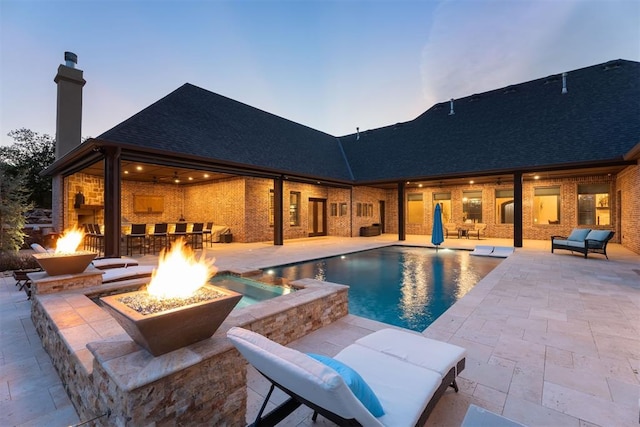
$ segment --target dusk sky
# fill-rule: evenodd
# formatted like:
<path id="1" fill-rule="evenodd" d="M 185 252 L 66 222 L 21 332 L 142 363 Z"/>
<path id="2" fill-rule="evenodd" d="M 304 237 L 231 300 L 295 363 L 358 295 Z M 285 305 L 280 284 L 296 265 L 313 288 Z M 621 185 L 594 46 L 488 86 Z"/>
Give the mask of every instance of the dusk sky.
<path id="1" fill-rule="evenodd" d="M 0 37 L 1 51 L 0 84 L 0 144 L 12 144 L 7 132 L 24 127 L 55 136 L 56 86 L 53 79 L 66 51 L 76 52 L 85 77 L 82 137 L 96 137 L 187 82 L 316 129 L 338 136 L 413 119 L 436 103 L 621 58 L 640 62 L 640 1 L 607 0 L 577 1 L 477 1 L 188 1 L 56 1 L 0 0 Z"/>

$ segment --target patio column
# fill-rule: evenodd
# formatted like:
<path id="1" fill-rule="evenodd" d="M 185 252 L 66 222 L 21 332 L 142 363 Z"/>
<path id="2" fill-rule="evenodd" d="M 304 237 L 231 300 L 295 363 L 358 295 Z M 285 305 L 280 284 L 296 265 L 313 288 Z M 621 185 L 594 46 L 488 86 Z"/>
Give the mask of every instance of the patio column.
<path id="1" fill-rule="evenodd" d="M 398 182 L 398 240 L 402 241 L 406 240 L 405 215 L 405 205 L 404 200 L 405 186 L 405 182 Z"/>
<path id="2" fill-rule="evenodd" d="M 274 245 L 283 245 L 283 177 L 274 178 Z"/>
<path id="3" fill-rule="evenodd" d="M 110 147 L 104 147 L 105 160 L 104 171 L 104 253 L 105 257 L 120 257 L 121 218 L 121 163 L 120 158 L 121 152 L 120 148 Z"/>
<path id="4" fill-rule="evenodd" d="M 521 171 L 516 171 L 513 176 L 514 192 L 514 247 L 519 248 L 523 246 L 523 211 L 522 213 L 523 205 L 523 190 L 522 177 L 523 175 Z"/>

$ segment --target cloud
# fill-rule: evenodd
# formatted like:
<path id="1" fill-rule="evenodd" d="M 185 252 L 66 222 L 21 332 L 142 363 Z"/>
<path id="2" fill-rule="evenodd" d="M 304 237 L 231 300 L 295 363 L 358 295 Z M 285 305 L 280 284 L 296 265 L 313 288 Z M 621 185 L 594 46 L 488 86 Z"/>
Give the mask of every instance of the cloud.
<path id="1" fill-rule="evenodd" d="M 423 95 L 428 105 L 535 79 L 617 58 L 614 47 L 626 44 L 631 50 L 626 59 L 637 59 L 633 53 L 633 39 L 637 47 L 638 34 L 636 18 L 638 7 L 629 2 L 618 1 L 608 2 L 585 2 L 573 1 L 551 2 L 527 2 L 496 0 L 483 2 L 445 2 L 435 11 L 434 24 L 422 52 L 421 71 Z M 629 8 L 637 12 L 629 14 Z"/>

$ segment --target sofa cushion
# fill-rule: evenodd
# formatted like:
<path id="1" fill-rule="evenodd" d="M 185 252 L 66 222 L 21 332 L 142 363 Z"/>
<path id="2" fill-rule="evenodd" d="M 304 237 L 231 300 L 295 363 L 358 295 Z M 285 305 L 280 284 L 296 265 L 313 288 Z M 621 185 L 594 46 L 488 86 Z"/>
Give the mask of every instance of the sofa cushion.
<path id="1" fill-rule="evenodd" d="M 371 413 L 374 417 L 380 417 L 384 415 L 384 411 L 376 395 L 362 377 L 353 369 L 344 363 L 327 356 L 310 353 L 307 355 L 335 370 L 343 379 L 347 385 L 358 399 Z"/>
<path id="2" fill-rule="evenodd" d="M 566 243 L 567 246 L 571 248 L 578 248 L 582 249 L 585 248 L 585 241 L 575 241 L 567 240 Z"/>
<path id="3" fill-rule="evenodd" d="M 603 242 L 603 241 L 607 239 L 611 231 L 607 230 L 591 230 L 586 237 L 587 240 L 595 240 Z"/>
<path id="4" fill-rule="evenodd" d="M 584 229 L 576 228 L 577 229 L 573 229 L 567 240 L 574 241 L 584 241 L 586 237 L 589 233 L 592 230 L 588 229 Z"/>

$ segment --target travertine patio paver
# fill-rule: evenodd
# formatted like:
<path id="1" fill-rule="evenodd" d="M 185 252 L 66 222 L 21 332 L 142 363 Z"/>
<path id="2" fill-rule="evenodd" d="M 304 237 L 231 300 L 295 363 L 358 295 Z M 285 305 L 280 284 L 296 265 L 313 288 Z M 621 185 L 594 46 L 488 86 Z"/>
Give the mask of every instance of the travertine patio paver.
<path id="1" fill-rule="evenodd" d="M 609 245 L 610 262 L 595 254 L 587 259 L 567 253 L 551 254 L 547 241 L 525 241 L 525 246 L 500 265 L 422 334 L 464 346 L 468 351 L 467 368 L 459 377 L 460 393 L 447 392 L 438 403 L 426 426 L 459 426 L 469 405 L 473 403 L 525 424 L 533 426 L 638 426 L 640 386 L 640 257 L 617 245 Z M 80 422 L 42 346 L 30 320 L 29 303 L 10 278 L 3 278 L 0 289 L 0 425 L 66 425 Z M 285 246 L 275 247 L 269 243 L 217 245 L 207 251 L 219 268 L 252 269 L 360 250 L 398 242 L 392 234 L 370 238 L 322 238 L 285 242 Z M 350 315 L 291 344 L 295 348 L 332 355 L 358 338 L 386 325 Z M 269 386 L 257 372 L 249 370 L 248 419 L 252 420 Z M 332 426 L 320 416 L 313 425 L 308 408 L 300 408 L 283 426 Z M 509 239 L 474 241 L 447 239 L 444 246 L 472 248 L 475 244 L 509 246 Z M 403 244 L 425 245 L 429 236 L 409 236 Z M 156 263 L 155 256 L 138 257 L 142 263 Z M 282 393 L 276 393 L 276 401 L 283 399 Z M 84 331 L 99 335 L 99 331 Z"/>

